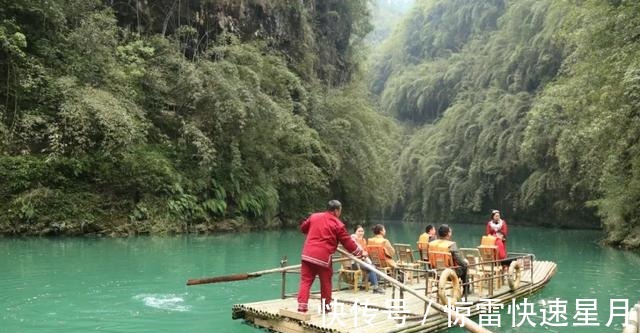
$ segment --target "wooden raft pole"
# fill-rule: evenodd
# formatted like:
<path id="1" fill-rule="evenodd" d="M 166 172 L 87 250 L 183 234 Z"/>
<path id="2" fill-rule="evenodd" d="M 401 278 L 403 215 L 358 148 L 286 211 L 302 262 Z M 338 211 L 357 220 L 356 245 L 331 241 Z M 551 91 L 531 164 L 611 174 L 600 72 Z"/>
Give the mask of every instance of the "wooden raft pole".
<path id="1" fill-rule="evenodd" d="M 187 286 L 203 284 L 225 282 L 247 280 L 253 278 L 259 277 L 265 274 L 284 272 L 288 270 L 296 269 L 302 267 L 299 263 L 298 265 L 294 265 L 271 269 L 247 273 L 229 275 L 214 277 L 195 279 L 189 279 L 186 284 Z"/>
<path id="2" fill-rule="evenodd" d="M 438 303 L 430 300 L 425 296 L 408 287 L 401 282 L 380 271 L 374 266 L 369 264 L 340 248 L 336 249 L 344 255 L 377 274 L 379 276 L 396 286 L 405 290 L 426 303 L 430 303 L 432 307 L 441 312 L 451 316 L 459 326 L 473 333 L 492 333 L 491 331 L 481 326 L 474 321 L 457 313 Z"/>
<path id="3" fill-rule="evenodd" d="M 301 268 L 301 264 L 294 265 L 288 266 L 265 270 L 247 273 L 243 273 L 221 276 L 204 278 L 192 279 L 187 280 L 186 284 L 187 286 L 213 283 L 226 282 L 247 280 L 253 278 L 259 277 L 266 274 L 275 273 L 285 272 L 289 270 L 297 269 Z M 333 262 L 338 262 L 347 260 L 349 259 L 343 258 L 333 259 Z"/>

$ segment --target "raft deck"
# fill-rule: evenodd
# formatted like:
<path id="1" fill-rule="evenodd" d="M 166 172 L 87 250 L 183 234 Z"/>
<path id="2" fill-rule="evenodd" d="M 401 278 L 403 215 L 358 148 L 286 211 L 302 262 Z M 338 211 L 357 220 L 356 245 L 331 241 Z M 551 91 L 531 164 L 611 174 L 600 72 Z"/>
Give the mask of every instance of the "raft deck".
<path id="1" fill-rule="evenodd" d="M 448 316 L 431 307 L 425 312 L 425 302 L 407 292 L 403 293 L 402 302 L 397 287 L 393 295 L 393 288 L 387 286 L 385 294 L 374 294 L 370 292 L 348 290 L 334 291 L 333 296 L 338 302 L 338 307 L 334 306 L 333 312 L 323 314 L 316 310 L 321 307 L 318 294 L 312 294 L 308 314 L 297 313 L 297 299 L 293 297 L 233 305 L 232 319 L 243 319 L 248 323 L 260 328 L 275 332 L 290 333 L 311 333 L 324 332 L 347 333 L 392 333 L 431 332 L 445 329 L 453 326 Z M 485 307 L 482 311 L 475 306 L 482 303 L 486 304 L 486 299 L 491 299 L 493 304 L 507 304 L 512 300 L 528 296 L 544 287 L 556 272 L 557 266 L 553 261 L 532 261 L 534 262 L 523 270 L 520 286 L 512 291 L 506 283 L 493 291 L 493 295 L 488 295 L 485 289 L 481 296 L 472 291 L 464 306 L 469 308 L 464 313 L 471 317 L 488 311 Z M 425 282 L 422 278 L 420 283 L 406 284 L 413 289 L 425 291 Z M 430 294 L 429 298 L 436 302 L 436 295 Z"/>

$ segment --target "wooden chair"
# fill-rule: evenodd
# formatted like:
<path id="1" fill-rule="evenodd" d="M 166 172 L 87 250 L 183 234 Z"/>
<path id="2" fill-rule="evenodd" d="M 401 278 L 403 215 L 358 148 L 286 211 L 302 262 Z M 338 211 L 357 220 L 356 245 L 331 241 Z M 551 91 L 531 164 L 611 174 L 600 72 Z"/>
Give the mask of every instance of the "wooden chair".
<path id="1" fill-rule="evenodd" d="M 428 257 L 429 250 L 428 252 L 429 247 L 429 243 L 419 242 L 417 242 L 417 246 L 418 250 L 419 258 L 421 258 L 417 261 L 421 263 L 427 265 L 427 269 L 429 266 L 429 255 Z"/>
<path id="2" fill-rule="evenodd" d="M 452 256 L 450 252 L 429 251 L 429 261 L 433 269 L 435 269 L 436 273 L 435 277 L 430 281 L 432 281 L 429 292 L 433 291 L 433 287 L 437 287 L 441 273 L 446 268 L 451 268 L 455 267 L 454 265 Z"/>
<path id="3" fill-rule="evenodd" d="M 373 265 L 379 270 L 390 276 L 396 277 L 393 275 L 395 273 L 394 268 L 387 263 L 386 259 L 386 255 L 382 246 L 378 245 L 367 245 L 367 251 L 371 260 Z M 380 282 L 386 281 L 383 278 Z"/>
<path id="4" fill-rule="evenodd" d="M 498 259 L 498 251 L 497 246 L 485 245 L 479 245 L 478 249 L 480 253 L 481 265 L 478 266 L 482 275 L 486 277 L 493 278 L 486 281 L 491 282 L 493 279 L 493 283 L 496 288 L 500 288 L 502 285 L 502 268 Z M 493 288 L 489 287 L 490 296 L 491 296 Z"/>
<path id="5" fill-rule="evenodd" d="M 491 235 L 486 235 L 481 237 L 481 246 L 494 246 L 495 244 L 496 237 Z"/>
<path id="6" fill-rule="evenodd" d="M 405 275 L 407 279 L 412 280 L 414 275 L 414 270 L 420 269 L 421 263 L 416 261 L 413 255 L 413 251 L 409 244 L 401 244 L 393 244 L 396 251 L 397 259 L 398 259 L 397 263 L 400 268 L 406 268 L 413 269 L 405 271 Z M 417 272 L 415 272 L 416 279 L 418 283 L 420 274 Z"/>
<path id="7" fill-rule="evenodd" d="M 473 257 L 477 260 L 475 261 L 479 261 L 480 257 L 480 253 L 479 249 L 475 248 L 460 248 L 460 251 L 463 257 L 467 259 L 471 258 L 469 257 Z"/>
<path id="8" fill-rule="evenodd" d="M 446 268 L 453 267 L 454 265 L 452 256 L 450 252 L 429 251 L 429 261 L 434 269 L 439 270 Z"/>
<path id="9" fill-rule="evenodd" d="M 417 242 L 417 246 L 418 248 L 417 252 L 420 259 L 415 262 L 419 263 L 422 266 L 424 270 L 427 270 L 431 268 L 431 265 L 429 261 L 429 255 L 428 257 L 429 249 L 429 243 L 421 242 Z"/>
<path id="10" fill-rule="evenodd" d="M 467 274 L 470 286 L 472 286 L 473 292 L 475 293 L 476 286 L 478 288 L 478 292 L 482 292 L 482 288 L 484 281 L 481 279 L 485 278 L 484 273 L 480 268 L 481 262 L 480 253 L 479 249 L 475 248 L 460 248 L 461 255 L 468 261 L 468 267 Z M 479 282 L 475 280 L 480 280 Z"/>
<path id="11" fill-rule="evenodd" d="M 369 283 L 367 273 L 358 268 L 353 270 L 351 260 L 345 260 L 349 258 L 341 253 L 341 266 L 338 272 L 338 290 L 341 290 L 341 282 L 345 281 L 344 282 L 348 284 L 352 284 L 353 286 L 354 293 L 358 292 L 359 283 L 362 279 L 365 290 L 368 291 L 369 289 Z"/>

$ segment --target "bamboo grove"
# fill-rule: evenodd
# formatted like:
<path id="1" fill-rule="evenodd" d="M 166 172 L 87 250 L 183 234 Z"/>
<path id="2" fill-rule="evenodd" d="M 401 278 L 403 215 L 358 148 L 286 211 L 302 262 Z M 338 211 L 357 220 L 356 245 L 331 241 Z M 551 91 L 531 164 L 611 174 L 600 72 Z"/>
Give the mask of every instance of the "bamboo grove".
<path id="1" fill-rule="evenodd" d="M 3 234 L 112 233 L 205 231 L 292 225 L 331 198 L 341 198 L 350 223 L 388 216 L 422 222 L 482 222 L 492 208 L 502 209 L 512 221 L 544 226 L 605 228 L 610 244 L 629 248 L 640 247 L 640 62 L 640 3 L 627 0 L 417 0 L 400 20 L 388 1 L 357 0 L 204 0 L 88 0 L 16 1 L 0 0 L 0 228 Z"/>
<path id="2" fill-rule="evenodd" d="M 370 28 L 366 1 L 238 1 L 54 0 L 50 1 L 2 0 L 0 4 L 0 184 L 0 226 L 4 234 L 63 234 L 96 233 L 117 234 L 225 230 L 293 224 L 313 210 L 323 208 L 328 198 L 339 197 L 349 207 L 347 217 L 358 221 L 378 214 L 393 201 L 394 176 L 390 164 L 398 153 L 398 131 L 393 121 L 378 114 L 369 102 L 366 89 L 359 79 L 359 46 Z"/>
<path id="3" fill-rule="evenodd" d="M 500 0 L 434 0 L 418 2 L 372 62 L 369 81 L 371 91 L 378 95 L 382 110 L 404 122 L 411 133 L 398 164 L 403 190 L 399 200 L 408 220 L 480 221 L 493 208 L 501 209 L 514 219 L 532 224 L 560 227 L 605 227 L 610 244 L 631 248 L 640 246 L 640 154 L 640 92 L 638 84 L 640 77 L 640 6 L 636 1 Z"/>

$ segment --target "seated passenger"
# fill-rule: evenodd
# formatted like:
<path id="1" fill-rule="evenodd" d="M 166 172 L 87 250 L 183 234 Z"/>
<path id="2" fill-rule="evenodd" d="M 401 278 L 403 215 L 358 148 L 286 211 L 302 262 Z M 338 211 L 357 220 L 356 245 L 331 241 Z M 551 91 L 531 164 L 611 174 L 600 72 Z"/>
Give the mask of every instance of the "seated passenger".
<path id="1" fill-rule="evenodd" d="M 424 233 L 420 235 L 418 240 L 417 243 L 421 259 L 422 260 L 427 260 L 429 259 L 425 257 L 426 255 L 426 250 L 428 250 L 428 243 L 437 239 L 437 238 L 435 234 L 436 233 L 435 228 L 433 225 L 429 224 L 430 225 L 427 225 Z"/>
<path id="2" fill-rule="evenodd" d="M 364 228 L 360 225 L 355 226 L 355 233 L 350 236 L 354 239 L 363 252 L 363 260 L 369 264 L 371 264 L 371 260 L 370 260 L 366 251 L 367 247 L 367 241 L 364 237 Z M 368 274 L 369 281 L 372 283 L 373 293 L 384 293 L 384 289 L 378 285 L 378 277 L 376 273 L 370 270 L 365 267 L 361 267 L 356 263 L 352 261 L 352 269 L 360 269 Z"/>
<path id="3" fill-rule="evenodd" d="M 368 246 L 382 246 L 384 250 L 386 259 L 386 263 L 393 268 L 398 268 L 397 263 L 393 259 L 395 254 L 395 250 L 389 241 L 385 238 L 386 232 L 385 227 L 381 224 L 376 224 L 373 228 L 374 237 L 368 239 Z"/>
<path id="4" fill-rule="evenodd" d="M 469 289 L 467 276 L 468 262 L 464 258 L 459 251 L 456 243 L 451 240 L 452 234 L 452 230 L 448 225 L 444 224 L 438 228 L 438 239 L 429 243 L 429 251 L 443 252 L 447 252 L 451 253 L 454 265 L 458 267 L 454 268 L 454 269 L 458 277 L 462 279 L 464 286 L 464 295 L 468 295 Z"/>
<path id="5" fill-rule="evenodd" d="M 433 225 L 429 224 L 430 225 L 427 225 L 424 233 L 419 236 L 418 243 L 427 243 L 433 241 L 437 239 L 436 235 L 436 231 Z"/>

